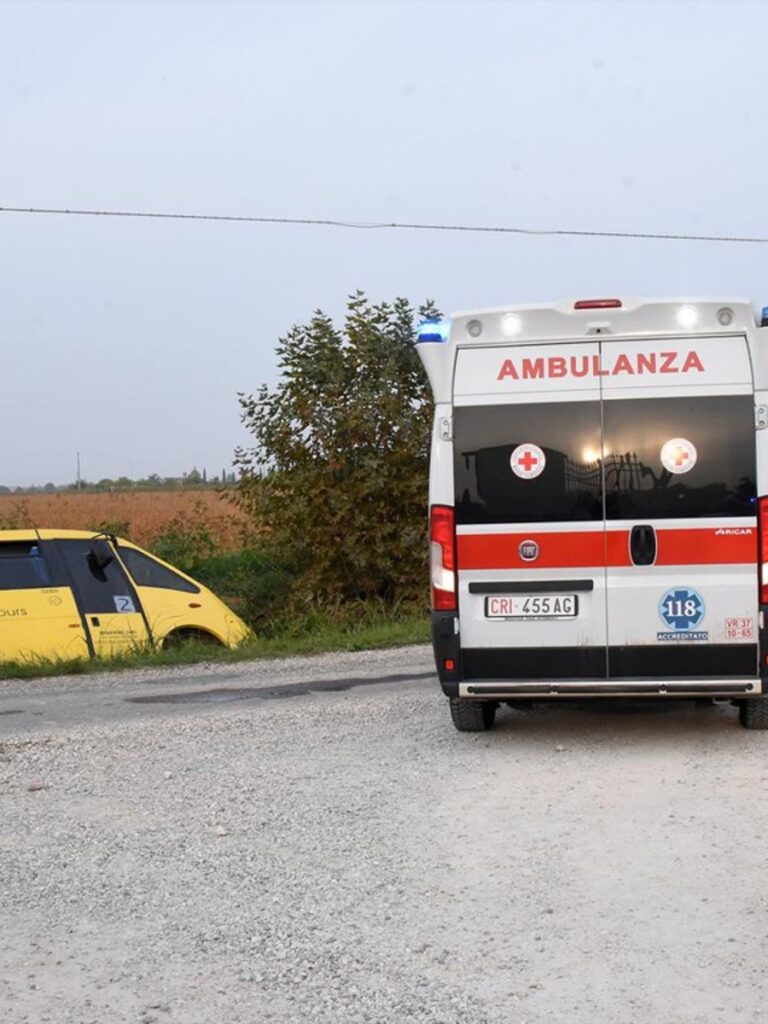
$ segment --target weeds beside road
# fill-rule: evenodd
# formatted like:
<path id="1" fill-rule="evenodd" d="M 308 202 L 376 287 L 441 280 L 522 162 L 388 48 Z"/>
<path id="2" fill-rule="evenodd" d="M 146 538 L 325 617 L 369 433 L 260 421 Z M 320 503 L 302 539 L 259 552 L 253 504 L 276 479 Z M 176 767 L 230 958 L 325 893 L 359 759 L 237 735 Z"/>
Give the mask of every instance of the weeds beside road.
<path id="1" fill-rule="evenodd" d="M 336 623 L 332 620 L 310 619 L 283 628 L 266 637 L 256 636 L 234 650 L 192 640 L 168 649 L 138 651 L 110 659 L 74 659 L 63 661 L 34 659 L 24 662 L 0 662 L 0 679 L 29 678 L 128 671 L 141 668 L 181 666 L 202 663 L 235 663 L 257 659 L 340 651 L 356 651 L 425 643 L 429 637 L 429 619 L 427 614 L 387 615 L 379 611 L 362 609 L 358 621 L 352 622 L 346 617 Z"/>

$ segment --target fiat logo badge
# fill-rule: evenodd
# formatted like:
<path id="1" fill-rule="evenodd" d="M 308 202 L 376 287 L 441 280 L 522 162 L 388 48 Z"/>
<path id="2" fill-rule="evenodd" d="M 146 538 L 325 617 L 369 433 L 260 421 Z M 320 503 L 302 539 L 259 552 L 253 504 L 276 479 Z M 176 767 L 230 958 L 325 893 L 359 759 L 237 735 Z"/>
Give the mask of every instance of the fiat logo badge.
<path id="1" fill-rule="evenodd" d="M 539 555 L 539 546 L 537 542 L 529 539 L 521 542 L 518 549 L 520 558 L 525 561 L 532 561 L 537 559 Z"/>

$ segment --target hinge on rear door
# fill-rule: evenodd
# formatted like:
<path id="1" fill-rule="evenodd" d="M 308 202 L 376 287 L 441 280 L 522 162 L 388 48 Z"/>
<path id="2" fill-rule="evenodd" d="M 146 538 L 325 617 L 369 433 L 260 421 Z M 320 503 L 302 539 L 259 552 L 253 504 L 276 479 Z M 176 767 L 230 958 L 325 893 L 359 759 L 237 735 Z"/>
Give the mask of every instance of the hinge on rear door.
<path id="1" fill-rule="evenodd" d="M 442 417 L 439 421 L 439 435 L 441 440 L 448 441 L 452 440 L 452 421 L 450 417 Z"/>
<path id="2" fill-rule="evenodd" d="M 762 405 L 755 405 L 755 428 L 758 430 L 768 428 L 768 406 Z"/>

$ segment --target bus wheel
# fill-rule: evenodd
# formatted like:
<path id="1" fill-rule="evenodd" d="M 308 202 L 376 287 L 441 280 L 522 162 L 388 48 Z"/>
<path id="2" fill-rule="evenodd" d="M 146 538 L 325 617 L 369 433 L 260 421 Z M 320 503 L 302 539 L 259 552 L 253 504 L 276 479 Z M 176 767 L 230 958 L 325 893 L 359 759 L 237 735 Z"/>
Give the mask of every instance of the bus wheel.
<path id="1" fill-rule="evenodd" d="M 186 645 L 191 644 L 208 647 L 223 647 L 224 645 L 213 635 L 205 631 L 192 628 L 183 628 L 172 631 L 162 640 L 162 647 L 165 651 L 171 649 L 176 650 L 182 648 Z"/>
<path id="2" fill-rule="evenodd" d="M 740 703 L 739 708 L 739 720 L 741 725 L 748 729 L 759 729 L 763 730 L 768 729 L 768 699 L 764 697 L 746 700 Z"/>
<path id="3" fill-rule="evenodd" d="M 496 703 L 488 701 L 480 701 L 462 698 L 449 698 L 450 710 L 453 723 L 458 731 L 469 732 L 477 732 L 489 730 L 494 724 L 497 707 Z"/>

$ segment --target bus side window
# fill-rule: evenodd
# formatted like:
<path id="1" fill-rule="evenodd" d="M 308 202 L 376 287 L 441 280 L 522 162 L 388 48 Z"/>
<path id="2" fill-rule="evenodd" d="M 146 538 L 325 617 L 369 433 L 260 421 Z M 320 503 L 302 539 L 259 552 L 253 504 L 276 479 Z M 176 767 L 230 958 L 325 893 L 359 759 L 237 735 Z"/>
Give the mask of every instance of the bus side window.
<path id="1" fill-rule="evenodd" d="M 119 554 L 135 583 L 140 586 L 174 590 L 189 593 L 200 593 L 200 588 L 158 562 L 150 556 L 132 548 L 119 547 Z"/>
<path id="2" fill-rule="evenodd" d="M 49 569 L 38 544 L 30 542 L 0 542 L 0 590 L 32 589 L 51 586 L 51 577 Z"/>

